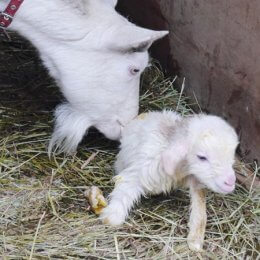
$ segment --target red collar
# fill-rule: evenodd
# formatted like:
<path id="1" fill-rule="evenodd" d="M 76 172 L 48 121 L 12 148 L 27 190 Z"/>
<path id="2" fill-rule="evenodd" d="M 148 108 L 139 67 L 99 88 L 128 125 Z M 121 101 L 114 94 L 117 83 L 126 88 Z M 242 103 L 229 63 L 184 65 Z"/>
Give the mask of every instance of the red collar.
<path id="1" fill-rule="evenodd" d="M 16 12 L 17 12 L 19 8 L 23 2 L 25 0 L 10 0 L 9 4 L 3 12 L 0 12 L 0 28 L 5 29 L 10 25 Z"/>

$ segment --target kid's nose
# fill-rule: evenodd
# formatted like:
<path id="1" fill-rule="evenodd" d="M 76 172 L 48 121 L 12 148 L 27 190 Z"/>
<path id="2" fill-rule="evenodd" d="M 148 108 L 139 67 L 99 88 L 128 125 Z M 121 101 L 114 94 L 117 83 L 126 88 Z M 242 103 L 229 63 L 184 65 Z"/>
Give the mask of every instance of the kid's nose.
<path id="1" fill-rule="evenodd" d="M 233 186 L 235 184 L 236 178 L 235 174 L 230 174 L 226 179 L 224 183 L 229 186 Z"/>

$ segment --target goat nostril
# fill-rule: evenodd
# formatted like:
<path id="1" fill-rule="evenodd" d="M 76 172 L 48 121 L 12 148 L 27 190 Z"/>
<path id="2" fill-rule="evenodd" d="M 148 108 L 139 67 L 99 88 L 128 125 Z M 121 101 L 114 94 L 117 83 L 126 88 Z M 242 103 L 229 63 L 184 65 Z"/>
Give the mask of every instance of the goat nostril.
<path id="1" fill-rule="evenodd" d="M 232 181 L 233 182 L 227 181 L 225 181 L 224 184 L 228 186 L 232 186 L 236 183 Z"/>

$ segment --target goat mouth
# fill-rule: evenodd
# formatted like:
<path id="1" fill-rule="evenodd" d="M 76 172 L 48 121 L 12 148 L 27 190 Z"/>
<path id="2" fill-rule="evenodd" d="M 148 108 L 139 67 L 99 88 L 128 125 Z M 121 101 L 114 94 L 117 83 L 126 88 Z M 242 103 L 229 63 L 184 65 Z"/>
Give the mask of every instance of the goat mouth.
<path id="1" fill-rule="evenodd" d="M 231 185 L 227 185 L 223 184 L 223 185 L 216 184 L 218 188 L 221 192 L 221 193 L 225 193 L 225 194 L 233 192 L 235 188 L 235 184 Z"/>
<path id="2" fill-rule="evenodd" d="M 122 127 L 126 126 L 118 119 L 115 121 Z"/>

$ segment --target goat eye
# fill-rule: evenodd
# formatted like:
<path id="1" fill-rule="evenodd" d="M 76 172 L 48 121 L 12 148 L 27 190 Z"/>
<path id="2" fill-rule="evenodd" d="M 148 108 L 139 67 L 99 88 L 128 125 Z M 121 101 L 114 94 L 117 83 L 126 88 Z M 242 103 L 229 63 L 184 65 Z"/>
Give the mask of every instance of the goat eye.
<path id="1" fill-rule="evenodd" d="M 137 74 L 137 72 L 138 74 L 140 70 L 136 68 L 131 68 L 133 69 L 130 69 L 131 76 L 132 74 L 133 76 Z"/>
<path id="2" fill-rule="evenodd" d="M 202 161 L 207 161 L 207 158 L 205 156 L 197 155 L 198 159 Z"/>

